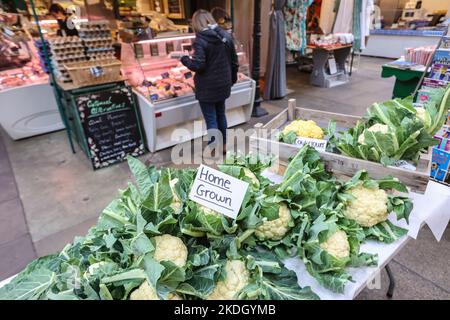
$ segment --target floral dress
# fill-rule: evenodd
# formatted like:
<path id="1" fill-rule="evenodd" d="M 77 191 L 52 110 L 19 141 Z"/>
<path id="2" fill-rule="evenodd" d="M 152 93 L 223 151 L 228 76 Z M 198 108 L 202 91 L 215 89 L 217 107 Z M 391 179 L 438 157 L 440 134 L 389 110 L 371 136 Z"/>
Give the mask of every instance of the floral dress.
<path id="1" fill-rule="evenodd" d="M 293 51 L 299 51 L 303 53 L 306 46 L 306 25 L 307 9 L 313 2 L 313 0 L 287 0 L 284 10 L 285 18 L 286 46 L 287 49 Z"/>

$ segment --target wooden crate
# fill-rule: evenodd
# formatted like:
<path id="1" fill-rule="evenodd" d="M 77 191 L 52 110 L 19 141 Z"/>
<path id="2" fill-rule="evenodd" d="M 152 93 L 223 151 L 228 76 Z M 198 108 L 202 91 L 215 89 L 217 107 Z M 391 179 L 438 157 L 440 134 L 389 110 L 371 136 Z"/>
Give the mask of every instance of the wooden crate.
<path id="1" fill-rule="evenodd" d="M 259 123 L 255 125 L 255 134 L 250 137 L 250 148 L 252 152 L 258 152 L 264 154 L 278 154 L 280 167 L 287 166 L 289 159 L 297 154 L 300 148 L 299 146 L 284 143 L 280 142 L 275 139 L 275 133 L 292 121 L 296 119 L 314 120 L 318 125 L 327 123 L 331 120 L 335 120 L 336 124 L 339 129 L 346 129 L 354 126 L 361 117 L 334 113 L 296 107 L 296 102 L 294 98 L 289 101 L 289 107 L 278 115 L 265 125 Z M 339 154 L 327 152 L 320 152 L 322 160 L 324 161 L 328 170 L 339 176 L 343 175 L 349 177 L 353 176 L 359 170 L 367 170 L 372 178 L 379 179 L 390 175 L 397 178 L 410 188 L 411 192 L 424 193 L 428 183 L 431 164 L 431 152 L 421 155 L 416 171 L 412 171 L 391 166 L 384 166 L 379 163 L 353 158 Z"/>

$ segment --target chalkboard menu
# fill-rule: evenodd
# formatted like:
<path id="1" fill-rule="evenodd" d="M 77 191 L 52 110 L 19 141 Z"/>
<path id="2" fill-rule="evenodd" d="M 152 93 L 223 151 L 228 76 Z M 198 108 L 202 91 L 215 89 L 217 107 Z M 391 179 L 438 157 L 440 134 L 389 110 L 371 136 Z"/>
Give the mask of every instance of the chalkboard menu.
<path id="1" fill-rule="evenodd" d="M 79 95 L 75 97 L 79 119 L 80 120 L 86 141 L 85 141 L 94 169 L 100 169 L 121 161 L 125 160 L 128 155 L 137 156 L 144 154 L 145 150 L 144 144 L 131 89 L 128 86 L 114 89 Z"/>

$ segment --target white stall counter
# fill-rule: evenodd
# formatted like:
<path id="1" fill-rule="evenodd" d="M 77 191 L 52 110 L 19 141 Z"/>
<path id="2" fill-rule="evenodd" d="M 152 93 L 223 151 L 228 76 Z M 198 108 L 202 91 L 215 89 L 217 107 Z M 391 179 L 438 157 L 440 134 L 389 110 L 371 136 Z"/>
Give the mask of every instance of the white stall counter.
<path id="1" fill-rule="evenodd" d="M 366 48 L 361 53 L 362 55 L 396 59 L 405 54 L 405 48 L 413 48 L 421 46 L 437 45 L 440 39 L 444 35 L 443 31 L 398 30 L 382 29 L 378 30 L 371 30 Z"/>
<path id="2" fill-rule="evenodd" d="M 53 90 L 49 83 L 36 83 L 3 90 L 0 91 L 0 124 L 12 139 L 16 140 L 42 134 L 64 129 L 63 121 L 60 116 Z"/>

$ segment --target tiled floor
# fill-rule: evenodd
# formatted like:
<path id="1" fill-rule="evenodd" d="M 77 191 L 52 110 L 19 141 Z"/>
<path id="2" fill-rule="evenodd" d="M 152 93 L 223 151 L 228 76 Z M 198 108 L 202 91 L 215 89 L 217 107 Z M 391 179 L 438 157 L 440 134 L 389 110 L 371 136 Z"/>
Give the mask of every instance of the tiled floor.
<path id="1" fill-rule="evenodd" d="M 19 195 L 14 176 L 5 147 L 0 137 L 0 280 L 15 274 L 21 270 L 33 259 L 37 257 L 28 229 L 21 200 Z"/>
<path id="2" fill-rule="evenodd" d="M 64 131 L 42 136 L 15 142 L 11 140 L 3 133 L 4 144 L 0 141 L 0 280 L 18 272 L 30 261 L 36 257 L 58 251 L 76 235 L 83 235 L 94 224 L 100 212 L 114 196 L 119 188 L 123 188 L 130 179 L 130 174 L 125 163 L 94 172 L 90 169 L 89 163 L 81 151 L 74 155 L 70 152 Z M 390 99 L 394 79 L 380 79 L 381 66 L 386 60 L 371 58 L 362 58 L 358 71 L 354 73 L 349 83 L 343 86 L 330 89 L 312 87 L 308 84 L 309 74 L 300 73 L 294 68 L 288 68 L 288 86 L 293 92 L 288 97 L 263 105 L 271 113 L 267 118 L 253 119 L 243 128 L 249 128 L 258 122 L 266 122 L 274 115 L 287 106 L 287 99 L 296 97 L 298 106 L 358 115 L 362 115 L 372 102 Z M 401 299 L 450 299 L 450 270 L 448 266 L 450 259 L 450 229 L 448 229 L 441 242 L 437 243 L 428 229 L 424 228 L 417 240 L 412 240 L 390 264 L 397 281 L 397 287 L 394 298 Z M 148 164 L 163 165 L 171 165 L 170 149 L 153 154 L 147 154 L 141 158 Z M 363 290 L 358 299 L 386 299 L 387 279 L 384 270 L 381 279 L 381 290 Z"/>

